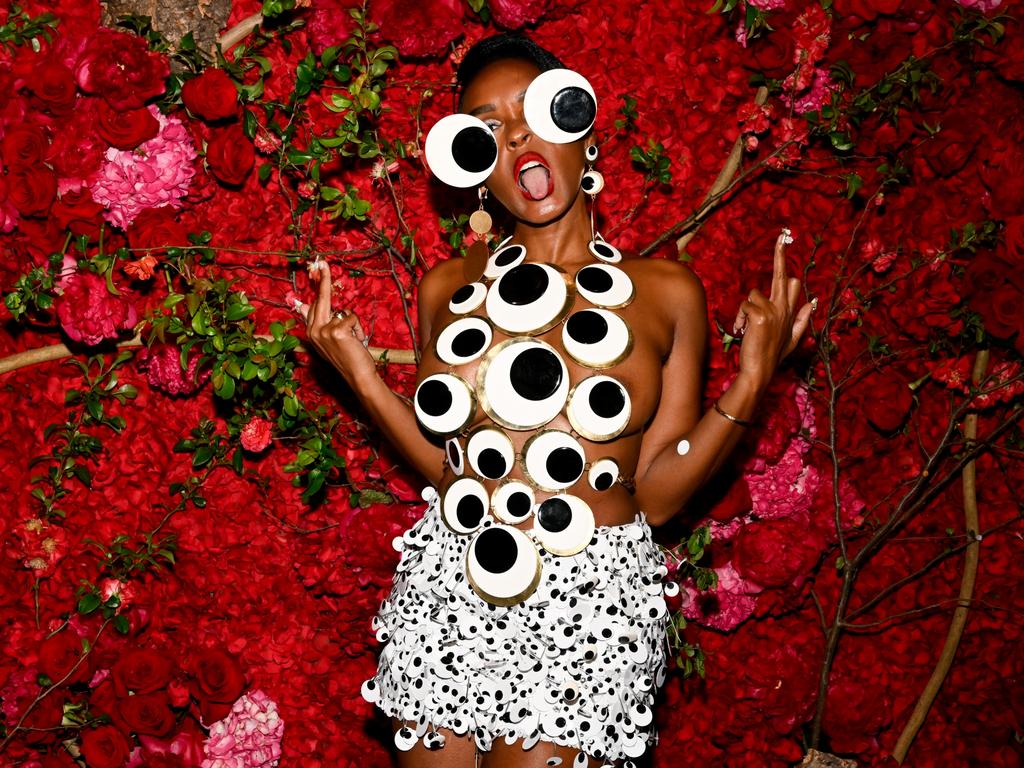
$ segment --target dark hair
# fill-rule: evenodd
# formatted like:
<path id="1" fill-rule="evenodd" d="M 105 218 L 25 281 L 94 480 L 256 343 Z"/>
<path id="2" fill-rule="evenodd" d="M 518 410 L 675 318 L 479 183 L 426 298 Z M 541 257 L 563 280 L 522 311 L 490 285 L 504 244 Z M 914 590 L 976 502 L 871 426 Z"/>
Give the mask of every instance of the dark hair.
<path id="1" fill-rule="evenodd" d="M 467 85 L 487 66 L 496 61 L 508 59 L 526 60 L 536 65 L 541 72 L 566 66 L 555 55 L 532 40 L 518 33 L 501 33 L 480 40 L 469 49 L 458 68 L 456 77 L 460 104 L 462 95 Z"/>

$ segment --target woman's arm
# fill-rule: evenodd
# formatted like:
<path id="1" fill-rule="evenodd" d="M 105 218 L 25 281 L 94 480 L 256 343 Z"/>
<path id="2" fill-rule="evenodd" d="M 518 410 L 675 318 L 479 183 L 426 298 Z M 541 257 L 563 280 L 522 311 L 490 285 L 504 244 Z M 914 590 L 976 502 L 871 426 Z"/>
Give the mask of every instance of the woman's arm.
<path id="1" fill-rule="evenodd" d="M 788 233 L 781 234 L 776 244 L 772 288 L 769 298 L 754 290 L 741 306 L 734 331 L 743 335 L 739 375 L 718 401 L 718 408 L 737 420 L 731 420 L 713 407 L 701 416 L 701 373 L 707 335 L 705 298 L 702 286 L 692 272 L 662 285 L 675 295 L 665 305 L 673 308 L 674 328 L 672 349 L 662 369 L 662 393 L 658 408 L 644 436 L 636 474 L 636 499 L 652 524 L 658 525 L 673 517 L 722 464 L 746 430 L 740 422 L 752 421 L 759 402 L 781 359 L 795 347 L 810 321 L 811 303 L 796 309 L 800 288 L 799 280 L 786 277 L 784 245 Z"/>
<path id="2" fill-rule="evenodd" d="M 329 265 L 321 260 L 311 267 L 311 279 L 320 281 L 317 296 L 307 313 L 307 334 L 316 349 L 343 377 L 385 436 L 414 467 L 432 484 L 439 484 L 443 473 L 443 449 L 429 440 L 419 428 L 412 406 L 388 387 L 378 374 L 375 362 L 364 345 L 366 337 L 357 317 L 349 310 L 332 310 L 332 278 Z M 438 301 L 436 283 L 428 274 L 421 283 L 419 295 L 420 338 L 425 345 L 430 339 L 429 319 L 433 316 Z"/>

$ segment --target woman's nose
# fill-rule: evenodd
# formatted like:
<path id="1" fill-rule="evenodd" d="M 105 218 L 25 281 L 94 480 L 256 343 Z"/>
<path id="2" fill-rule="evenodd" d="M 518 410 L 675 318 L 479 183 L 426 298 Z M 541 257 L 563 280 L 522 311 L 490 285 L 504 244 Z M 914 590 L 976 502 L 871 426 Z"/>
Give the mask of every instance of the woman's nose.
<path id="1" fill-rule="evenodd" d="M 527 142 L 532 134 L 527 126 L 525 122 L 512 126 L 507 135 L 507 143 L 510 149 L 515 149 L 520 147 Z"/>

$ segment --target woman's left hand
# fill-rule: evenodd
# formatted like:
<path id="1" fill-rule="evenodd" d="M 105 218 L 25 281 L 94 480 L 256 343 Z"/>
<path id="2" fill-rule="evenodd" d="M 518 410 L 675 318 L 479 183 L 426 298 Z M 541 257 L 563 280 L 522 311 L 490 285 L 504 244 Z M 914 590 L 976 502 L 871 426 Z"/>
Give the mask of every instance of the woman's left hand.
<path id="1" fill-rule="evenodd" d="M 786 275 L 785 244 L 792 241 L 788 228 L 783 230 L 776 242 L 774 256 L 774 268 L 770 293 L 768 297 L 755 288 L 751 290 L 746 301 L 741 304 L 734 325 L 733 334 L 742 337 L 740 360 L 740 373 L 762 388 L 767 386 L 782 359 L 795 349 L 808 327 L 814 303 L 808 302 L 797 308 L 800 296 L 801 284 L 799 279 Z"/>

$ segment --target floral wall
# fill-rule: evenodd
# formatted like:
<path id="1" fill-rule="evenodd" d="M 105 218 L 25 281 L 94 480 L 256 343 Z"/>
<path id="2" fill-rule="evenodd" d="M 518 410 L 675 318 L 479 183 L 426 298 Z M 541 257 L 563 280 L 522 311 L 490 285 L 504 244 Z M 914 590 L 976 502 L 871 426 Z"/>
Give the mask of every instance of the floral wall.
<path id="1" fill-rule="evenodd" d="M 709 304 L 708 404 L 736 373 L 737 341 L 728 333 L 739 300 L 771 279 L 771 246 L 781 226 L 793 230 L 788 266 L 818 303 L 809 336 L 778 376 L 745 442 L 717 479 L 659 535 L 680 590 L 668 639 L 676 657 L 657 712 L 661 738 L 649 765 L 790 766 L 814 748 L 870 766 L 1020 766 L 1024 760 L 1021 549 L 1022 357 L 1024 350 L 1024 41 L 1019 8 L 999 0 L 734 0 L 640 3 L 615 0 L 305 0 L 240 0 L 231 9 L 222 56 L 190 39 L 167 40 L 140 17 L 101 27 L 99 3 L 29 1 L 0 10 L 0 287 L 4 295 L 0 389 L 6 482 L 0 488 L 1 763 L 28 766 L 390 766 L 390 726 L 358 695 L 379 647 L 369 626 L 398 558 L 391 542 L 418 516 L 421 483 L 384 443 L 338 376 L 307 350 L 295 304 L 312 296 L 305 265 L 316 257 L 332 264 L 339 304 L 358 312 L 390 386 L 411 393 L 416 283 L 433 263 L 460 255 L 473 238 L 466 221 L 477 200 L 432 181 L 420 157 L 425 129 L 452 109 L 453 69 L 469 44 L 499 29 L 523 29 L 590 79 L 599 97 L 599 225 L 605 237 L 636 257 L 682 259 L 703 279 Z"/>

